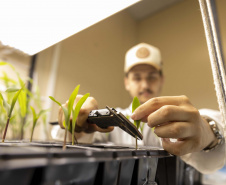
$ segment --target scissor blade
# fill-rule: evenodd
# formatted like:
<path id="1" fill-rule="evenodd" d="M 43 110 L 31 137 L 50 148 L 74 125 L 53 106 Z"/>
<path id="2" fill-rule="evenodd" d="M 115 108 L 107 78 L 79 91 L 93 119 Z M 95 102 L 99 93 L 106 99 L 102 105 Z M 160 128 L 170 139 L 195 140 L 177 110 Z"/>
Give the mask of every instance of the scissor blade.
<path id="1" fill-rule="evenodd" d="M 121 123 L 119 127 L 132 136 L 136 138 L 136 137 L 141 140 L 143 139 L 143 137 L 141 133 L 139 131 L 126 117 L 121 113 L 119 113 L 118 116 L 122 118 L 123 118 L 123 122 L 122 125 Z"/>

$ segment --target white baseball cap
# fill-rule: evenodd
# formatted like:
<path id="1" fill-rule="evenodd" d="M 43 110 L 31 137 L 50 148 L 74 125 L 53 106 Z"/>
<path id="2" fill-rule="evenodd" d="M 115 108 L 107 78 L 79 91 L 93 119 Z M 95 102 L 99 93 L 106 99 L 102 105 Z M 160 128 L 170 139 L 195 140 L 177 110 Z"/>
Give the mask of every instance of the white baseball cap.
<path id="1" fill-rule="evenodd" d="M 125 61 L 124 72 L 127 73 L 128 73 L 131 68 L 137 65 L 142 64 L 146 64 L 150 65 L 154 67 L 158 70 L 161 70 L 162 68 L 162 61 L 161 54 L 159 49 L 151 45 L 145 43 L 141 43 L 137 45 L 128 50 L 125 56 Z"/>

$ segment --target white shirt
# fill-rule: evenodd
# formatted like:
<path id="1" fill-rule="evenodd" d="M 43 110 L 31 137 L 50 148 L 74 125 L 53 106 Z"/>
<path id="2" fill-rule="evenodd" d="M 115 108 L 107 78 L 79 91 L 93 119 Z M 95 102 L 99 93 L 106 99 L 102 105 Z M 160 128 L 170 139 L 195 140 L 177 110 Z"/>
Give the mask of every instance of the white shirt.
<path id="1" fill-rule="evenodd" d="M 202 173 L 210 173 L 223 167 L 225 163 L 225 142 L 222 145 L 211 151 L 207 152 L 202 151 L 184 155 L 185 156 L 181 156 L 182 161 L 183 160 L 188 164 L 194 167 Z M 92 134 L 87 134 L 83 137 L 77 141 L 83 143 L 104 142 L 111 142 L 117 145 L 130 145 L 135 146 L 135 138 L 131 136 L 118 127 L 115 127 L 113 131 L 109 133 L 102 133 L 96 132 Z M 143 133 L 143 140 L 138 140 L 138 145 L 141 146 L 146 146 L 144 147 L 150 146 L 150 149 L 154 147 L 161 147 L 161 142 L 160 138 L 156 136 L 152 129 L 146 124 L 144 124 Z M 220 112 L 208 109 L 202 109 L 199 111 L 201 116 L 206 116 L 210 118 L 216 122 L 222 134 L 223 132 L 223 127 Z M 53 129 L 51 133 L 53 138 L 57 140 L 62 140 L 64 132 L 59 126 Z M 128 118 L 132 115 L 132 108 L 131 104 L 127 109 L 115 108 L 123 114 Z M 133 120 L 130 121 L 133 122 Z"/>

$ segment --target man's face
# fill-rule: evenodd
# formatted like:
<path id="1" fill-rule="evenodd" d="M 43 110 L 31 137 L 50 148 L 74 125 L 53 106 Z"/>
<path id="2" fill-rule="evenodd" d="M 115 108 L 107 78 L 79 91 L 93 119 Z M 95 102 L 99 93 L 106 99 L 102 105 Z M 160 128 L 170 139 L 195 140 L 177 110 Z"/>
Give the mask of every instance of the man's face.
<path id="1" fill-rule="evenodd" d="M 140 65 L 134 66 L 129 72 L 127 77 L 125 77 L 125 87 L 132 97 L 133 97 L 137 96 L 140 101 L 140 103 L 144 103 L 145 102 L 151 98 L 158 96 L 159 96 L 163 83 L 163 76 L 161 75 L 160 74 L 158 70 L 151 66 L 146 64 L 142 64 Z"/>

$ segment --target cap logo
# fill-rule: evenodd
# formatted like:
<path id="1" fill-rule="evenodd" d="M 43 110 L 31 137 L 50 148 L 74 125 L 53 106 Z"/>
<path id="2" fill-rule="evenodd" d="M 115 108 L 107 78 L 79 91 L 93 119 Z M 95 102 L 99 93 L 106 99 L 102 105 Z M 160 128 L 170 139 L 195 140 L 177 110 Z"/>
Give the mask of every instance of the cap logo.
<path id="1" fill-rule="evenodd" d="M 142 47 L 138 49 L 136 53 L 136 56 L 139 58 L 145 58 L 149 56 L 150 55 L 150 51 L 146 48 L 144 47 Z"/>

